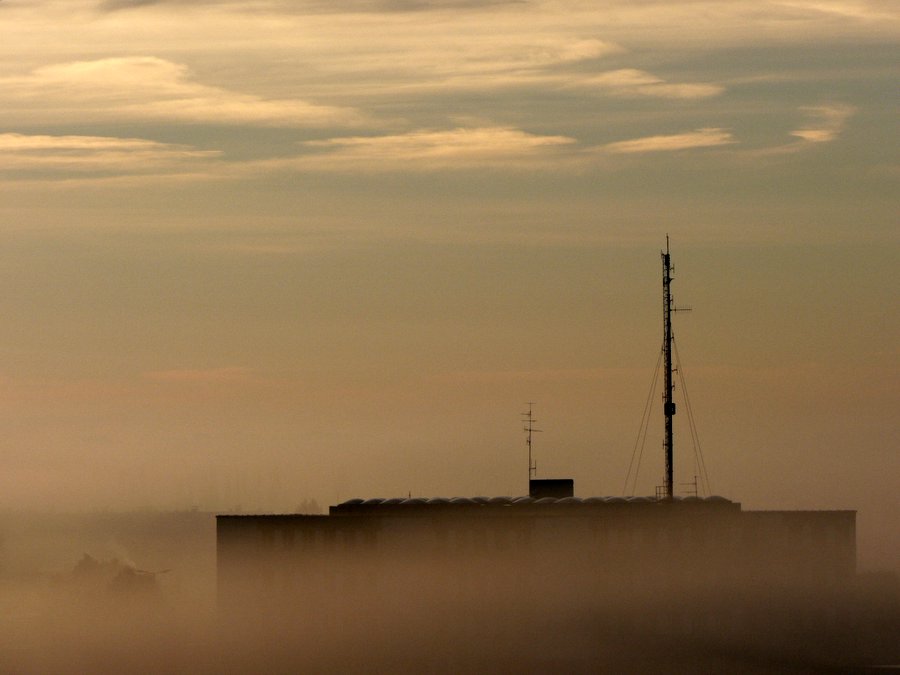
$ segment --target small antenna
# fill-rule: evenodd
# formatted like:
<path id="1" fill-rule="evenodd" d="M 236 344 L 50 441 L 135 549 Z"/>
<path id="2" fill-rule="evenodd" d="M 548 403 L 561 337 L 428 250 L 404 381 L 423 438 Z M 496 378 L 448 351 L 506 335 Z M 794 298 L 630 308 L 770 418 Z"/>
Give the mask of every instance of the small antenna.
<path id="1" fill-rule="evenodd" d="M 528 475 L 529 493 L 530 491 L 530 482 L 536 475 L 537 464 L 533 460 L 533 434 L 543 431 L 534 427 L 536 420 L 533 415 L 533 402 L 527 402 L 528 408 L 527 412 L 522 412 L 524 426 L 523 429 L 526 433 L 526 443 L 528 450 Z"/>

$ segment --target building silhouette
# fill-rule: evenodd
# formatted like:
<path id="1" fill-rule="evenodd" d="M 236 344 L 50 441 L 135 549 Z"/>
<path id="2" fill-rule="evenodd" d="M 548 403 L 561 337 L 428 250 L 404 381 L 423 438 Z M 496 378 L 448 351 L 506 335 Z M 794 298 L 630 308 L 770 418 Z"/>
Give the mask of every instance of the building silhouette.
<path id="1" fill-rule="evenodd" d="M 301 634 L 319 643 L 336 634 L 352 635 L 364 626 L 364 649 L 334 656 L 337 670 L 373 663 L 401 672 L 480 672 L 489 667 L 525 672 L 545 666 L 587 672 L 622 656 L 609 650 L 628 643 L 659 660 L 672 648 L 756 651 L 782 659 L 834 663 L 848 657 L 849 592 L 855 577 L 855 511 L 747 511 L 725 498 L 524 497 L 355 499 L 330 507 L 328 515 L 221 515 L 217 517 L 219 611 L 223 621 L 242 634 L 255 630 L 284 646 Z M 361 663 L 344 661 L 362 655 Z"/>

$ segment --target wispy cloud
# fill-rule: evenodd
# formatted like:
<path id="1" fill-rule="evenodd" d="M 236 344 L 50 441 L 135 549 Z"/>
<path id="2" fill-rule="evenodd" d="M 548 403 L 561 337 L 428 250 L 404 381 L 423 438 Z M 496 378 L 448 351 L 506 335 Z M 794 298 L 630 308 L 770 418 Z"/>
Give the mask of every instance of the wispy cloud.
<path id="1" fill-rule="evenodd" d="M 857 110 L 851 105 L 828 105 L 801 108 L 810 118 L 808 126 L 792 131 L 790 134 L 808 142 L 815 143 L 829 142 L 836 139 L 844 129 L 847 121 Z"/>
<path id="2" fill-rule="evenodd" d="M 246 7 L 284 13 L 387 12 L 409 12 L 438 11 L 452 9 L 475 9 L 497 5 L 512 4 L 523 4 L 523 0 L 294 0 L 159 0 L 102 0 L 99 4 L 100 8 L 106 11 L 129 9 L 155 5 L 194 7 L 220 5 Z"/>
<path id="3" fill-rule="evenodd" d="M 817 0 L 813 1 L 803 0 L 783 0 L 772 4 L 776 6 L 835 16 L 839 18 L 862 20 L 873 20 L 898 19 L 898 14 L 895 2 L 874 0 Z"/>
<path id="4" fill-rule="evenodd" d="M 856 107 L 844 104 L 830 104 L 817 106 L 808 106 L 799 109 L 807 116 L 807 124 L 789 132 L 796 140 L 749 151 L 750 156 L 766 158 L 803 152 L 838 139 L 845 128 L 848 121 L 856 112 Z"/>
<path id="5" fill-rule="evenodd" d="M 164 120 L 210 124 L 247 124 L 290 127 L 351 125 L 361 122 L 361 113 L 349 108 L 320 105 L 297 99 L 269 99 L 202 84 L 193 80 L 186 66 L 151 56 L 130 56 L 54 64 L 38 68 L 24 76 L 0 78 L 0 95 L 5 100 L 0 119 L 33 122 L 70 121 L 75 114 L 82 122 L 118 119 Z"/>
<path id="6" fill-rule="evenodd" d="M 574 138 L 560 135 L 539 135 L 512 127 L 492 126 L 476 126 L 441 130 L 419 130 L 395 135 L 342 137 L 302 142 L 300 154 L 290 157 L 252 162 L 233 167 L 237 172 L 282 171 L 312 171 L 353 173 L 489 169 L 518 170 L 579 170 L 605 156 L 698 149 L 732 144 L 737 142 L 729 131 L 721 128 L 704 128 L 680 134 L 651 136 L 616 142 L 596 147 L 585 147 Z"/>
<path id="7" fill-rule="evenodd" d="M 647 17 L 650 12 L 661 15 L 667 19 L 690 12 L 696 15 L 696 7 L 701 6 L 707 10 L 699 19 L 728 18 L 734 14 L 747 16 L 747 9 L 755 9 L 753 16 L 814 16 L 818 14 L 857 19 L 874 19 L 896 16 L 885 0 L 769 0 L 765 1 L 715 0 L 608 0 L 599 7 L 594 3 L 569 2 L 562 9 L 581 14 L 591 11 L 621 21 Z M 456 10 L 470 12 L 509 5 L 516 8 L 552 5 L 531 0 L 90 0 L 104 12 L 155 6 L 163 6 L 175 8 L 212 7 L 217 6 L 249 11 L 288 14 L 388 13 L 441 12 Z"/>
<path id="8" fill-rule="evenodd" d="M 634 69 L 619 69 L 582 77 L 574 82 L 575 86 L 600 90 L 617 96 L 634 97 L 650 97 L 674 99 L 700 99 L 720 95 L 725 89 L 722 85 L 703 83 L 672 83 L 645 71 Z"/>
<path id="9" fill-rule="evenodd" d="M 505 88 L 529 88 L 539 90 L 577 90 L 585 93 L 622 98 L 701 99 L 718 96 L 726 90 L 726 86 L 709 83 L 671 82 L 645 71 L 634 69 L 621 69 L 593 74 L 589 71 L 564 68 L 569 62 L 561 50 L 551 55 L 545 52 L 533 56 L 535 62 L 530 64 L 499 61 L 455 68 L 452 72 L 443 72 L 444 66 L 437 68 L 432 79 L 423 79 L 403 85 L 403 91 L 432 92 L 495 90 Z M 620 49 L 613 45 L 603 45 L 610 53 Z M 577 45 L 572 45 L 574 63 Z"/>
<path id="10" fill-rule="evenodd" d="M 735 143 L 736 141 L 730 132 L 721 128 L 703 128 L 695 131 L 678 134 L 651 136 L 616 142 L 601 146 L 599 150 L 616 154 L 622 154 L 675 151 L 700 148 L 720 146 Z"/>
<path id="11" fill-rule="evenodd" d="M 74 136 L 28 135 L 12 133 L 0 134 L 0 173 L 5 174 L 20 172 L 30 173 L 39 172 L 46 174 L 98 172 L 103 173 L 144 173 L 163 170 L 183 170 L 188 166 L 218 158 L 220 153 L 216 151 L 199 150 L 188 146 L 161 143 L 145 139 L 90 136 Z"/>
<path id="12" fill-rule="evenodd" d="M 501 165 L 506 166 L 534 166 L 552 157 L 559 149 L 574 144 L 575 140 L 569 137 L 536 135 L 511 127 L 480 127 L 443 130 L 418 130 L 403 134 L 367 137 L 357 136 L 305 142 L 302 147 L 312 152 L 286 161 L 296 168 L 306 168 L 322 170 L 409 170 L 482 167 Z"/>
<path id="13" fill-rule="evenodd" d="M 428 129 L 381 136 L 352 136 L 300 142 L 297 154 L 276 158 L 244 161 L 226 158 L 219 152 L 137 138 L 0 134 L 0 174 L 19 182 L 50 181 L 78 185 L 88 182 L 128 184 L 134 181 L 177 179 L 218 180 L 238 179 L 263 172 L 335 172 L 348 173 L 442 171 L 482 169 L 517 171 L 521 170 L 576 169 L 607 155 L 683 150 L 721 145 L 735 142 L 728 131 L 715 128 L 680 134 L 639 138 L 586 149 L 573 137 L 530 133 L 514 127 L 480 125 L 440 130 Z"/>
<path id="14" fill-rule="evenodd" d="M 351 81 L 354 94 L 358 96 L 404 94 L 446 94 L 452 91 L 481 91 L 502 88 L 557 88 L 584 79 L 581 69 L 593 67 L 591 62 L 624 51 L 618 44 L 592 37 L 523 34 L 498 34 L 480 25 L 461 23 L 458 33 L 425 26 L 422 34 L 411 35 L 391 26 L 387 28 L 388 35 L 383 41 L 367 47 L 362 54 L 355 49 L 321 60 L 316 66 L 329 76 L 327 82 L 312 85 L 333 91 Z"/>

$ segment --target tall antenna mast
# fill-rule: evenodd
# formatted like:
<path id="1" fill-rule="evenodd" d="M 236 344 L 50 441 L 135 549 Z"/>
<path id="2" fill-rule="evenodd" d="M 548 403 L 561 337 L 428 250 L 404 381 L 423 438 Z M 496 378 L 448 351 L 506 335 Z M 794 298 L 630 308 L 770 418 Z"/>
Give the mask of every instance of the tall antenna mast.
<path id="1" fill-rule="evenodd" d="M 670 500 L 674 498 L 673 465 L 673 449 L 674 445 L 673 426 L 673 417 L 676 412 L 676 405 L 673 399 L 674 384 L 673 379 L 673 350 L 672 313 L 678 311 L 690 311 L 690 307 L 674 308 L 670 287 L 673 277 L 674 268 L 671 264 L 669 249 L 669 238 L 666 234 L 666 251 L 661 253 L 663 268 L 664 342 L 663 348 L 665 375 L 664 400 L 665 434 L 664 444 L 665 456 L 665 473 L 664 498 Z"/>
<path id="2" fill-rule="evenodd" d="M 527 412 L 522 413 L 524 426 L 523 428 L 526 433 L 526 441 L 528 452 L 528 484 L 530 493 L 530 481 L 536 476 L 536 462 L 533 461 L 533 434 L 543 431 L 534 427 L 535 420 L 533 416 L 533 402 L 527 402 L 528 408 Z"/>
<path id="3" fill-rule="evenodd" d="M 663 285 L 664 341 L 663 346 L 665 375 L 664 396 L 665 438 L 664 442 L 665 458 L 665 473 L 664 496 L 668 501 L 674 497 L 673 486 L 673 417 L 676 411 L 676 407 L 673 397 L 672 337 L 671 314 L 673 310 L 673 303 L 670 289 L 673 269 L 671 265 L 669 249 L 669 238 L 667 234 L 666 239 L 667 244 L 665 252 L 661 254 L 663 267 Z"/>

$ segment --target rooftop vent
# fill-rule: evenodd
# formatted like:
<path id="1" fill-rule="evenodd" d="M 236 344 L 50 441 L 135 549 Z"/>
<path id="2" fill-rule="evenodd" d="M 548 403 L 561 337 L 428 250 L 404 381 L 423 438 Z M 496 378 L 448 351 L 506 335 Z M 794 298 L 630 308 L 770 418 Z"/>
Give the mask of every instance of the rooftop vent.
<path id="1" fill-rule="evenodd" d="M 529 496 L 535 499 L 547 497 L 555 498 L 559 499 L 574 496 L 574 479 L 531 479 L 529 482 Z"/>

